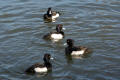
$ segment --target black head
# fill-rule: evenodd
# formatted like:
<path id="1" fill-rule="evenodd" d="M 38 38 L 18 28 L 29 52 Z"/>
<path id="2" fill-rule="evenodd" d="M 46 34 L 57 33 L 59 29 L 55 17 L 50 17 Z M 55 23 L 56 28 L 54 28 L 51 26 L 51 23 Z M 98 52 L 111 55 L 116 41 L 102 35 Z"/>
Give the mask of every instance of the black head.
<path id="1" fill-rule="evenodd" d="M 67 39 L 66 42 L 68 46 L 72 47 L 74 42 L 72 39 Z"/>
<path id="2" fill-rule="evenodd" d="M 58 24 L 56 27 L 56 31 L 59 32 L 63 31 L 62 30 L 63 26 L 62 24 Z"/>
<path id="3" fill-rule="evenodd" d="M 45 54 L 43 59 L 46 63 L 50 61 L 51 55 L 49 54 Z"/>
<path id="4" fill-rule="evenodd" d="M 49 6 L 47 13 L 48 16 L 51 16 L 52 14 L 51 6 L 50 8 Z"/>
<path id="5" fill-rule="evenodd" d="M 51 7 L 49 7 L 48 10 L 51 10 Z"/>
<path id="6" fill-rule="evenodd" d="M 43 59 L 44 61 L 44 65 L 49 69 L 51 69 L 52 65 L 50 62 L 51 56 L 50 54 L 45 54 Z"/>

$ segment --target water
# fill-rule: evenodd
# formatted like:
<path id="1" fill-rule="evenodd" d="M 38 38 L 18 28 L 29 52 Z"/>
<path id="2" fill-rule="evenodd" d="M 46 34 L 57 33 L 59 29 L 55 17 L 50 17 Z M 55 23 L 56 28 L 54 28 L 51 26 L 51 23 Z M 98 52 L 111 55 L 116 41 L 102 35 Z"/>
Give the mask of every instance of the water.
<path id="1" fill-rule="evenodd" d="M 118 80 L 120 79 L 119 75 L 120 67 L 119 61 L 120 63 L 120 30 L 120 1 L 118 0 L 73 0 L 75 1 L 67 0 L 13 0 L 0 0 L 0 56 L 0 79 L 3 80 Z M 78 59 L 74 59 L 70 60 L 65 57 L 64 48 L 65 48 L 64 43 L 67 38 L 71 38 L 75 40 L 75 45 L 82 45 L 93 49 L 93 53 L 87 57 Z M 24 73 L 25 69 L 37 62 L 43 62 L 42 58 L 45 53 L 49 53 L 56 59 L 52 60 L 53 68 L 52 72 L 44 76 L 42 75 L 28 75 Z M 56 24 L 63 24 L 66 29 L 65 31 L 65 38 L 61 41 L 57 43 L 53 43 L 50 41 L 46 41 L 42 39 L 43 35 L 55 28 Z M 55 10 L 60 11 L 61 15 L 56 22 L 52 23 L 44 23 L 43 19 L 43 15 L 49 6 Z"/>

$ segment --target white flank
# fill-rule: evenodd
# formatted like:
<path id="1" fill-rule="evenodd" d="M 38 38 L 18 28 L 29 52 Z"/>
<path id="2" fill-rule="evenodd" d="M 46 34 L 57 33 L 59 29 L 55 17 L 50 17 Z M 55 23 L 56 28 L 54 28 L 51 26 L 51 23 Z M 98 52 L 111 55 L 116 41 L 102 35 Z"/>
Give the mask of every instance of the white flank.
<path id="1" fill-rule="evenodd" d="M 52 33 L 51 38 L 58 40 L 63 38 L 63 35 L 61 34 L 53 34 Z"/>
<path id="2" fill-rule="evenodd" d="M 59 13 L 58 13 L 54 16 L 52 16 L 52 19 L 57 19 L 55 18 L 59 17 Z"/>
<path id="3" fill-rule="evenodd" d="M 79 55 L 83 55 L 85 51 L 86 50 L 81 50 L 79 51 L 72 51 L 71 55 L 77 55 L 75 56 Z"/>
<path id="4" fill-rule="evenodd" d="M 47 72 L 47 68 L 46 67 L 42 68 L 36 67 L 38 68 L 33 69 L 36 70 L 34 71 L 39 73 L 43 72 Z"/>

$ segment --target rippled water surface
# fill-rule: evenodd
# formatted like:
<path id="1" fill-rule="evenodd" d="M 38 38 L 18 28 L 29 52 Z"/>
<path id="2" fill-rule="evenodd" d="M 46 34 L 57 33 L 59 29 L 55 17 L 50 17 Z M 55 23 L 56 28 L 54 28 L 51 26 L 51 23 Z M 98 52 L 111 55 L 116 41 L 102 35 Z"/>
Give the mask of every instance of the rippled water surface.
<path id="1" fill-rule="evenodd" d="M 120 0 L 0 0 L 0 80 L 119 80 L 120 78 L 120 22 Z M 64 43 L 67 38 L 71 38 L 75 40 L 75 45 L 82 45 L 91 48 L 94 52 L 88 56 L 84 58 L 70 60 L 65 57 L 64 48 L 65 48 Z M 25 69 L 37 62 L 43 63 L 42 57 L 46 53 L 50 53 L 55 59 L 51 61 L 53 66 L 53 70 L 46 75 L 28 75 L 24 73 Z M 49 32 L 55 28 L 56 24 L 63 24 L 66 29 L 65 31 L 65 38 L 61 41 L 57 43 L 54 43 L 50 41 L 46 41 L 42 39 L 43 35 Z M 52 23 L 44 23 L 43 19 L 43 15 L 46 11 L 48 7 L 52 7 L 55 10 L 60 11 L 61 15 L 56 22 Z"/>

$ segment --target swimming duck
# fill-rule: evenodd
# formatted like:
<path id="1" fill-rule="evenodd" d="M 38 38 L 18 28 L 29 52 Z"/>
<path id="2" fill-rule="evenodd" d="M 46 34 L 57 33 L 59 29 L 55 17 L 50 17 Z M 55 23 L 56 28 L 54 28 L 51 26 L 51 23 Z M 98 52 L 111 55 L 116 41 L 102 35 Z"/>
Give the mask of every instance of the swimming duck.
<path id="1" fill-rule="evenodd" d="M 52 10 L 49 6 L 47 13 L 45 14 L 44 15 L 44 20 L 50 21 L 54 21 L 55 19 L 59 17 L 60 13 L 59 15 L 59 12 L 53 11 Z"/>
<path id="2" fill-rule="evenodd" d="M 71 39 L 67 39 L 66 42 L 68 46 L 65 48 L 65 51 L 66 55 L 79 56 L 85 55 L 85 54 L 90 52 L 91 51 L 87 48 L 82 46 L 74 46 L 74 41 Z"/>
<path id="3" fill-rule="evenodd" d="M 43 73 L 47 72 L 52 69 L 52 64 L 50 63 L 50 59 L 52 59 L 50 54 L 45 54 L 43 59 L 44 61 L 44 63 L 43 64 L 37 63 L 28 68 L 25 72 L 28 73 Z"/>
<path id="4" fill-rule="evenodd" d="M 61 30 L 64 29 L 62 24 L 58 24 L 56 27 L 56 31 L 55 32 L 51 32 L 43 36 L 44 39 L 49 39 L 54 41 L 58 41 L 64 38 L 64 32 Z"/>

